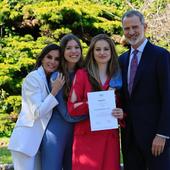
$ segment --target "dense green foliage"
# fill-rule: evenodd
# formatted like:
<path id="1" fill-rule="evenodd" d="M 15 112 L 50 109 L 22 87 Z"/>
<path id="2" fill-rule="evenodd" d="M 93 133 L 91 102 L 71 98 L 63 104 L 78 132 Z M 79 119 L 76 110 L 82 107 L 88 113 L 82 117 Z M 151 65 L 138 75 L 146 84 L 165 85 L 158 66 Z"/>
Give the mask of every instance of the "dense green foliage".
<path id="1" fill-rule="evenodd" d="M 5 137 L 0 137 L 0 165 L 5 164 L 11 164 L 12 163 L 12 159 L 10 151 L 7 149 L 7 146 L 9 142 L 9 138 Z"/>
<path id="2" fill-rule="evenodd" d="M 116 44 L 117 50 L 119 54 L 125 51 L 125 47 L 121 46 L 120 42 L 121 42 L 122 31 L 121 24 L 121 16 L 130 7 L 126 1 L 118 0 L 40 0 L 0 0 L 0 136 L 9 136 L 13 127 L 20 109 L 21 99 L 21 86 L 23 79 L 33 68 L 36 57 L 43 47 L 50 42 L 54 42 L 58 44 L 62 36 L 67 33 L 72 32 L 78 36 L 81 40 L 85 54 L 91 37 L 99 33 L 106 33 L 114 39 Z M 143 1 L 134 0 L 130 1 L 137 9 L 142 5 Z M 169 48 L 166 42 L 162 41 L 162 44 Z"/>
<path id="3" fill-rule="evenodd" d="M 1 148 L 0 149 L 0 164 L 11 164 L 12 163 L 12 159 L 10 151 L 6 148 L 8 147 L 3 147 Z"/>

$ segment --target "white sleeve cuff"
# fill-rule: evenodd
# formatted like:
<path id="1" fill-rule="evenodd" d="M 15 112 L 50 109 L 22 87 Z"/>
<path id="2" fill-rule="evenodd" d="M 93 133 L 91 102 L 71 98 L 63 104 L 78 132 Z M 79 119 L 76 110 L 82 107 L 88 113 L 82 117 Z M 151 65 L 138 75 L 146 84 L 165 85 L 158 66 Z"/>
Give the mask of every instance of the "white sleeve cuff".
<path id="1" fill-rule="evenodd" d="M 158 136 L 163 138 L 168 139 L 170 138 L 169 136 L 159 135 L 161 134 L 155 134 Z"/>

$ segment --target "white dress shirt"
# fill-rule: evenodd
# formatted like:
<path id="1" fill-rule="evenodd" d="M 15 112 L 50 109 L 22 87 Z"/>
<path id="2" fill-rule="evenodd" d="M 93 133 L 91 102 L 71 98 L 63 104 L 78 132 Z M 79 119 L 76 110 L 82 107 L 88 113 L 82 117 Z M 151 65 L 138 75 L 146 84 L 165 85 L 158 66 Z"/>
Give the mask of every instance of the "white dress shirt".
<path id="1" fill-rule="evenodd" d="M 138 50 L 137 57 L 138 61 L 138 65 L 141 59 L 142 54 L 146 44 L 148 41 L 146 38 L 143 43 L 136 49 L 135 49 L 131 47 L 130 57 L 129 58 L 128 73 L 128 80 L 127 78 L 128 82 L 128 86 L 129 85 L 130 71 L 130 67 L 133 56 L 133 54 L 134 50 Z"/>

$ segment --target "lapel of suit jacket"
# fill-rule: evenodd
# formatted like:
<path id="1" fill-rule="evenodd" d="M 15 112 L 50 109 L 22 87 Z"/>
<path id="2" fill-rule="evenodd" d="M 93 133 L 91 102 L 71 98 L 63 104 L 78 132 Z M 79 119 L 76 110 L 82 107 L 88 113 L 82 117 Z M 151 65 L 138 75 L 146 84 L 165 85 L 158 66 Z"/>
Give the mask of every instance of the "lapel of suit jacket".
<path id="1" fill-rule="evenodd" d="M 128 85 L 128 69 L 130 54 L 130 50 L 125 54 L 126 56 L 125 55 L 124 66 L 125 66 L 124 70 L 123 79 L 122 77 L 123 81 L 123 85 L 125 86 L 126 95 L 127 93 L 129 98 Z"/>
<path id="2" fill-rule="evenodd" d="M 37 71 L 38 71 L 39 74 L 42 79 L 43 83 L 44 82 L 47 92 L 50 93 L 50 91 L 48 85 L 46 76 L 44 70 L 42 66 L 40 66 Z"/>
<path id="3" fill-rule="evenodd" d="M 143 71 L 145 68 L 144 68 L 147 57 L 149 57 L 148 52 L 150 51 L 148 51 L 150 47 L 150 42 L 148 41 L 143 51 L 139 64 L 137 68 L 136 74 L 134 80 L 132 90 L 131 96 L 132 96 L 135 90 L 135 88 L 136 88 L 138 83 L 139 83 L 141 75 L 142 75 Z"/>

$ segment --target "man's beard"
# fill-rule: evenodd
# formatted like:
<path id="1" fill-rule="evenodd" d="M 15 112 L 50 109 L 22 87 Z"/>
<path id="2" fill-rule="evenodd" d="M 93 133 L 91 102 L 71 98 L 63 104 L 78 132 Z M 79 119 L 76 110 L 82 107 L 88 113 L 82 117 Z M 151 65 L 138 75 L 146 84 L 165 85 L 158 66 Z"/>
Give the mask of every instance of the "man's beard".
<path id="1" fill-rule="evenodd" d="M 140 44 L 140 41 L 141 43 L 144 37 L 144 33 L 140 34 L 137 38 L 136 36 L 134 39 L 131 39 L 127 38 L 127 42 L 128 41 L 130 45 L 134 46 L 135 45 Z"/>

